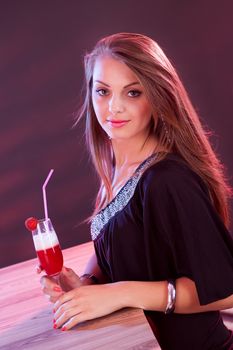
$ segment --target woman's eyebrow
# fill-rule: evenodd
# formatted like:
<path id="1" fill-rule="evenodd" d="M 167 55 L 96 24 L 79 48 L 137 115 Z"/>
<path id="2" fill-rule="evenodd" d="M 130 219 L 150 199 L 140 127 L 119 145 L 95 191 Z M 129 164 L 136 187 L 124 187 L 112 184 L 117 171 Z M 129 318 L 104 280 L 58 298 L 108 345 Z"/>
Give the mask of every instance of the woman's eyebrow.
<path id="1" fill-rule="evenodd" d="M 141 84 L 137 81 L 134 81 L 136 82 L 133 82 L 129 84 L 128 84 L 122 88 L 126 88 L 132 85 L 139 84 Z M 111 86 L 99 80 L 95 80 L 94 82 L 98 82 L 108 87 L 109 87 Z"/>

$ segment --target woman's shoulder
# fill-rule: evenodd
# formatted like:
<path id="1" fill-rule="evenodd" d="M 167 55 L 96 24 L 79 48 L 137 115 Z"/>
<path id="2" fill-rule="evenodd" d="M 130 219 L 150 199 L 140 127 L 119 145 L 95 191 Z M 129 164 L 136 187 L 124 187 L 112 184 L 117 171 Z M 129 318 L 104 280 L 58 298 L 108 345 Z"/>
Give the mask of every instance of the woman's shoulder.
<path id="1" fill-rule="evenodd" d="M 197 173 L 192 170 L 188 163 L 179 155 L 174 153 L 169 153 L 171 154 L 167 154 L 165 158 L 158 162 L 153 164 L 147 168 L 141 176 L 140 183 L 144 190 L 152 189 L 161 190 L 165 188 L 169 188 L 174 190 L 179 189 L 184 190 L 187 186 L 190 187 L 190 186 L 199 187 L 207 193 L 207 188 L 202 179 Z"/>
<path id="2" fill-rule="evenodd" d="M 165 156 L 165 158 L 159 161 L 151 164 L 145 171 L 142 176 L 143 180 L 148 182 L 153 181 L 156 176 L 156 181 L 161 181 L 163 182 L 179 180 L 181 178 L 192 175 L 193 176 L 194 174 L 187 162 L 179 155 L 174 153 L 170 153 Z"/>

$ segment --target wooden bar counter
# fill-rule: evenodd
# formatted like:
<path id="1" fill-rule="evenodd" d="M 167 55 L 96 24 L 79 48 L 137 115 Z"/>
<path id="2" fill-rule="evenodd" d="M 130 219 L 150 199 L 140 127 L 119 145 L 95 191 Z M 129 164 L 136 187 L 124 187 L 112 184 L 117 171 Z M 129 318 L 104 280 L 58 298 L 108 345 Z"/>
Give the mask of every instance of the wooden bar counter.
<path id="1" fill-rule="evenodd" d="M 0 269 L 0 350 L 10 349 L 14 350 L 19 349 L 25 350 L 76 349 L 85 350 L 104 349 L 109 350 L 122 349 L 131 349 L 138 350 L 151 349 L 156 350 L 160 348 L 147 322 L 142 310 L 129 308 L 118 311 L 110 315 L 93 320 L 85 322 L 76 326 L 72 330 L 64 332 L 53 329 L 53 320 L 52 305 L 42 293 L 39 282 L 40 277 L 35 273 L 35 267 L 37 263 L 37 259 L 34 259 Z M 78 274 L 82 274 L 86 263 L 93 250 L 92 241 L 78 246 L 63 250 L 65 266 L 73 268 Z"/>

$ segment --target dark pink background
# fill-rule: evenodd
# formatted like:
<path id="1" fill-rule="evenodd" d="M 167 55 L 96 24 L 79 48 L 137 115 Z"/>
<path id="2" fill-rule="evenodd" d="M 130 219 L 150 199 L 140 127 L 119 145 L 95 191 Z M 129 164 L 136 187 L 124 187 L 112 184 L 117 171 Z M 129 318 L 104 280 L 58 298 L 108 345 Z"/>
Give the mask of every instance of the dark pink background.
<path id="1" fill-rule="evenodd" d="M 43 207 L 41 187 L 51 167 L 56 169 L 47 189 L 50 216 L 54 224 L 63 248 L 90 240 L 89 227 L 81 222 L 91 213 L 92 205 L 97 188 L 97 179 L 87 155 L 83 133 L 85 128 L 80 124 L 77 129 L 72 129 L 73 114 L 78 105 L 83 76 L 83 67 L 82 58 L 85 52 L 90 50 L 98 39 L 103 36 L 122 31 L 138 32 L 151 36 L 160 44 L 177 69 L 203 122 L 216 132 L 216 136 L 212 138 L 213 145 L 228 169 L 228 175 L 231 176 L 233 170 L 232 153 L 233 139 L 232 96 L 233 92 L 232 71 L 233 56 L 232 39 L 233 8 L 232 1 L 186 1 L 182 0 L 138 1 L 125 0 L 119 1 L 88 0 L 82 1 L 59 1 L 55 0 L 41 1 L 0 1 L 0 197 L 0 267 L 35 257 L 31 236 L 24 226 L 24 220 L 29 216 L 43 217 Z"/>

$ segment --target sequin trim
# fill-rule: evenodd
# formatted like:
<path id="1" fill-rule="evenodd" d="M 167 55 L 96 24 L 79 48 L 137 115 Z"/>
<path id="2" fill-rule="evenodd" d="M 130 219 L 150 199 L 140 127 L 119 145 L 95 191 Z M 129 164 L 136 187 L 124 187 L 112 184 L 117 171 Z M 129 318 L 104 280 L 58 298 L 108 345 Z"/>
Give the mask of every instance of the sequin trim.
<path id="1" fill-rule="evenodd" d="M 141 176 L 145 169 L 149 167 L 156 157 L 156 154 L 152 154 L 152 155 L 142 162 L 136 170 L 134 174 L 119 191 L 111 202 L 104 208 L 92 219 L 90 228 L 92 240 L 96 239 L 104 227 L 113 216 L 124 208 L 132 197 L 134 193 L 137 184 Z"/>

